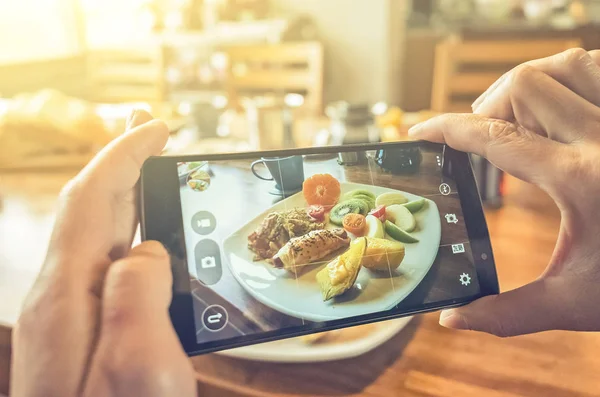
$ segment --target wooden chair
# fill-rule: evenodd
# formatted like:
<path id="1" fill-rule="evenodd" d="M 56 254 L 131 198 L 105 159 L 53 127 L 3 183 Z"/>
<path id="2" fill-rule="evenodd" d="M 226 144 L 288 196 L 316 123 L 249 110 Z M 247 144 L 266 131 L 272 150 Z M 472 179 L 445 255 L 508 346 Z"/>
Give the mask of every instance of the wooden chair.
<path id="1" fill-rule="evenodd" d="M 95 50 L 91 51 L 88 56 L 89 99 L 96 102 L 107 103 L 140 102 L 160 103 L 166 100 L 166 94 L 164 74 L 164 56 L 162 46 L 156 46 Z"/>
<path id="2" fill-rule="evenodd" d="M 501 40 L 464 40 L 456 36 L 452 36 L 440 42 L 436 47 L 431 105 L 432 110 L 440 112 L 471 112 L 471 103 L 500 77 L 503 73 L 524 62 L 553 55 L 568 49 L 582 46 L 578 39 L 523 39 Z"/>
<path id="3" fill-rule="evenodd" d="M 278 96 L 290 93 L 299 93 L 305 95 L 304 108 L 314 114 L 321 114 L 323 110 L 323 46 L 317 42 L 297 42 L 268 45 L 258 45 L 231 47 L 225 49 L 229 59 L 229 73 L 227 87 L 230 103 L 234 106 L 238 106 L 242 97 L 269 94 Z"/>

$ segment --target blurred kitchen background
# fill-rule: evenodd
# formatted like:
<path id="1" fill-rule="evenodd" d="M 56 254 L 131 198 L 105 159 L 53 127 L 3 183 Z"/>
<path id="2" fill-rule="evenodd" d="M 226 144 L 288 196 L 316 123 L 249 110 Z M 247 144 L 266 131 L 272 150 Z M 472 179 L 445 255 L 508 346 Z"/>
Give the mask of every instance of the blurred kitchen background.
<path id="1" fill-rule="evenodd" d="M 173 132 L 168 152 L 202 153 L 406 139 L 407 127 L 440 112 L 470 110 L 470 103 L 504 71 L 525 60 L 553 54 L 571 47 L 599 48 L 600 36 L 600 1 L 532 0 L 105 0 L 0 0 L 0 151 L 0 169 L 82 165 L 112 135 L 120 133 L 131 108 L 142 107 L 168 122 Z"/>

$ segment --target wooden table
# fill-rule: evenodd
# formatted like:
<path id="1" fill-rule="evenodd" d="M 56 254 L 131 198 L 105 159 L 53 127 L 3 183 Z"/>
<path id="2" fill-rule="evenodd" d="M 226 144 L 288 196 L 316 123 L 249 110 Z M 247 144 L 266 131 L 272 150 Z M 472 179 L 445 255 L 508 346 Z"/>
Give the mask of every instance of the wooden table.
<path id="1" fill-rule="evenodd" d="M 382 346 L 359 358 L 329 363 L 297 365 L 246 362 L 213 354 L 194 358 L 193 362 L 198 371 L 200 394 L 205 397 L 278 396 L 337 396 L 480 397 L 550 396 L 555 397 L 600 396 L 600 334 L 588 333 L 554 332 L 504 339 L 482 334 L 447 330 L 437 325 L 437 314 L 428 314 L 414 320 L 404 331 Z M 6 392 L 10 349 L 8 328 L 15 320 L 21 301 L 39 268 L 52 222 L 54 201 L 60 186 L 71 174 L 39 174 L 0 175 L 0 189 L 3 193 L 0 211 L 0 321 L 8 327 L 0 328 L 0 393 Z M 521 206 L 521 201 L 509 200 L 503 209 L 487 213 L 502 289 L 511 289 L 536 278 L 546 265 L 552 252 L 559 224 L 556 211 L 549 207 L 541 212 Z M 528 189 L 525 193 L 527 203 L 540 207 Z M 21 233 L 28 235 L 27 242 L 21 243 Z"/>

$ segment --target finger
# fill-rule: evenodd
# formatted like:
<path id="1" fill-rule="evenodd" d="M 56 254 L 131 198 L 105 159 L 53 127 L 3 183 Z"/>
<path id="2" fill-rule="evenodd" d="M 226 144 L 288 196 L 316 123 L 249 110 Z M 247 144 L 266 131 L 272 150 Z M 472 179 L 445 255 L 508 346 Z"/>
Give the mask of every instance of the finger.
<path id="1" fill-rule="evenodd" d="M 116 228 L 114 239 L 114 246 L 110 253 L 111 260 L 115 260 L 123 257 L 129 252 L 139 223 L 138 214 L 136 210 L 124 211 L 121 216 L 120 223 L 125 226 Z M 151 114 L 143 110 L 134 109 L 128 118 L 126 125 L 125 134 L 129 133 L 137 127 L 154 120 Z M 127 197 L 123 197 L 122 202 L 133 204 L 137 207 L 139 200 L 139 182 L 135 188 L 131 190 Z"/>
<path id="2" fill-rule="evenodd" d="M 131 129 L 146 123 L 154 119 L 149 113 L 144 110 L 138 109 L 134 109 L 129 116 L 126 122 L 126 131 L 131 130 Z"/>
<path id="3" fill-rule="evenodd" d="M 600 106 L 600 66 L 595 62 L 590 53 L 583 49 L 579 48 L 574 48 L 550 57 L 529 62 L 526 64 L 537 69 L 546 74 L 575 93 L 596 106 Z"/>
<path id="4" fill-rule="evenodd" d="M 88 165 L 78 177 L 85 182 L 88 188 L 93 188 L 112 196 L 120 194 L 132 188 L 137 181 L 143 163 L 151 156 L 160 154 L 168 139 L 169 132 L 165 123 L 159 120 L 153 120 L 131 129 L 128 133 L 117 138 L 104 148 Z"/>
<path id="5" fill-rule="evenodd" d="M 491 92 L 495 91 L 495 90 L 508 76 L 510 72 L 510 71 L 505 73 L 497 80 L 482 94 L 474 101 L 471 107 L 474 112 L 479 106 L 488 96 Z"/>
<path id="6" fill-rule="evenodd" d="M 589 51 L 589 53 L 591 57 L 596 64 L 600 66 L 600 50 L 591 50 L 593 51 Z"/>
<path id="7" fill-rule="evenodd" d="M 506 121 L 486 118 L 478 115 L 470 114 L 445 114 L 431 119 L 415 126 L 409 131 L 410 135 L 416 138 L 441 143 L 445 143 L 456 150 L 473 153 L 483 156 L 498 167 L 511 174 L 526 181 L 537 184 L 547 189 L 557 181 L 561 181 L 562 172 L 566 172 L 567 167 L 562 167 L 561 161 L 571 157 L 563 155 L 572 148 L 533 133 Z"/>
<path id="8" fill-rule="evenodd" d="M 559 294 L 561 288 L 556 288 L 556 284 L 546 279 L 540 279 L 532 283 L 517 289 L 500 294 L 479 299 L 466 306 L 443 311 L 440 316 L 440 324 L 449 328 L 480 331 L 503 337 L 514 336 L 555 329 L 563 329 L 574 325 L 568 321 L 569 313 L 572 308 Z"/>
<path id="9" fill-rule="evenodd" d="M 151 241 L 147 241 L 132 249 L 127 257 L 114 263 L 107 273 L 103 294 L 101 332 L 97 350 L 90 371 L 86 392 L 90 395 L 104 395 L 98 390 L 111 391 L 105 395 L 124 395 L 136 390 L 136 395 L 153 396 L 171 395 L 192 396 L 196 392 L 195 387 L 194 372 L 178 340 L 169 317 L 168 310 L 171 299 L 172 278 L 168 254 L 161 244 Z"/>
<path id="10" fill-rule="evenodd" d="M 580 48 L 570 50 L 548 57 L 527 62 L 523 65 L 532 67 L 546 74 L 575 93 L 596 106 L 600 106 L 600 57 L 597 51 L 588 52 Z M 486 102 L 491 93 L 497 90 L 504 81 L 512 75 L 519 72 L 520 67 L 516 67 L 504 75 L 497 81 L 473 103 L 472 108 L 477 113 L 486 115 L 489 117 L 508 119 L 509 116 L 498 113 L 486 113 L 478 108 Z M 487 109 L 489 110 L 491 104 L 487 103 Z"/>
<path id="11" fill-rule="evenodd" d="M 146 241 L 132 249 L 127 257 L 111 265 L 106 276 L 103 297 L 103 320 L 109 327 L 114 325 L 118 326 L 124 323 L 138 323 L 147 321 L 156 317 L 161 318 L 167 316 L 167 312 L 171 299 L 172 278 L 169 257 L 168 253 L 160 243 L 153 241 Z"/>
<path id="12" fill-rule="evenodd" d="M 542 135 L 546 135 L 555 140 L 563 142 L 571 142 L 585 138 L 585 131 L 589 130 L 591 120 L 600 119 L 598 108 L 539 70 L 530 66 L 521 66 L 512 73 L 493 91 L 487 97 L 474 113 L 493 118 L 514 121 L 528 129 Z"/>
<path id="13" fill-rule="evenodd" d="M 154 120 L 132 129 L 129 133 L 119 136 L 99 153 L 77 177 L 72 180 L 62 193 L 62 204 L 50 244 L 49 254 L 65 256 L 54 261 L 65 265 L 77 258 L 77 263 L 94 263 L 98 262 L 98 256 L 109 252 L 115 241 L 115 222 L 125 222 L 121 219 L 115 219 L 115 202 L 131 201 L 132 209 L 135 205 L 133 191 L 139 177 L 142 164 L 149 156 L 159 154 L 168 139 L 168 130 L 165 124 L 160 121 Z M 94 233 L 97 247 L 92 247 L 90 241 L 82 241 Z M 133 221 L 128 218 L 127 226 Z"/>

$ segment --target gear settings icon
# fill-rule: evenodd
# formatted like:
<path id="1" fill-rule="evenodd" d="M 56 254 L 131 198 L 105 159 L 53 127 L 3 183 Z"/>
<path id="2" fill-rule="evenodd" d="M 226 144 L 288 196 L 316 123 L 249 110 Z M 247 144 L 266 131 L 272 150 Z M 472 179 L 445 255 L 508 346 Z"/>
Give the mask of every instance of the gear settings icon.
<path id="1" fill-rule="evenodd" d="M 464 274 L 461 274 L 459 279 L 462 285 L 467 286 L 471 283 L 471 277 L 466 273 L 462 273 Z"/>

